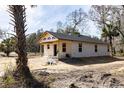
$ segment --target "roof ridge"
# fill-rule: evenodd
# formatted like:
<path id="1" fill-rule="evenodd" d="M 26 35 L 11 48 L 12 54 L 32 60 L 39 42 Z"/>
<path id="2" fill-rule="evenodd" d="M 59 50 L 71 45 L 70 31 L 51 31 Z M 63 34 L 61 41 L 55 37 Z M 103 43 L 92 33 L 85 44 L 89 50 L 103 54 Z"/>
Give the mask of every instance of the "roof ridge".
<path id="1" fill-rule="evenodd" d="M 97 39 L 95 38 L 90 37 L 92 36 L 81 35 L 83 34 L 77 35 L 71 35 L 73 34 L 69 35 L 67 34 L 54 32 L 50 31 L 45 31 L 48 32 L 58 34 L 66 35 L 69 36 L 73 36 L 78 37 L 76 36 L 80 37 L 78 36 L 88 37 L 93 39 Z M 99 38 L 98 40 L 100 40 Z"/>

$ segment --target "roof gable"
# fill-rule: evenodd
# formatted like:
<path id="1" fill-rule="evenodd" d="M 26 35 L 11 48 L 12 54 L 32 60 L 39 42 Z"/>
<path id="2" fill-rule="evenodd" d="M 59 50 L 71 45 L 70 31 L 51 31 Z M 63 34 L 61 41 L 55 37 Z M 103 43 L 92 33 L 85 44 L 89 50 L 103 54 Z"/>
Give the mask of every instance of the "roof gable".
<path id="1" fill-rule="evenodd" d="M 40 43 L 43 42 L 48 42 L 57 41 L 59 39 L 57 38 L 53 35 L 48 32 L 44 32 L 41 37 L 40 42 Z"/>

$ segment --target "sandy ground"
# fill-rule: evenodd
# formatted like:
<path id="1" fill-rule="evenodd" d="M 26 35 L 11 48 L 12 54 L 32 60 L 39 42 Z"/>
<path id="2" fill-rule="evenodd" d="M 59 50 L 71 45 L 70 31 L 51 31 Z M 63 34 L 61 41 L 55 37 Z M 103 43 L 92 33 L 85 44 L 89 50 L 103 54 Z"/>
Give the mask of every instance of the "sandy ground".
<path id="1" fill-rule="evenodd" d="M 40 56 L 34 56 L 32 57 L 31 57 L 27 60 L 29 61 L 28 64 L 30 68 L 30 70 L 46 70 L 51 73 L 67 73 L 71 71 L 80 70 L 93 70 L 108 71 L 112 71 L 118 69 L 122 69 L 124 66 L 124 59 L 122 58 L 117 59 L 115 60 L 111 60 L 111 59 L 104 57 L 106 58 L 99 58 L 98 60 L 98 58 L 94 60 L 94 59 L 91 58 L 90 60 L 89 58 L 85 60 L 79 60 L 75 59 L 69 60 L 58 61 L 56 65 L 55 64 L 51 65 L 49 65 L 45 62 L 48 61 Z M 15 66 L 15 63 L 16 57 L 0 57 L 0 72 L 1 72 L 8 68 L 11 68 Z M 102 61 L 103 60 L 108 62 L 99 62 Z M 93 60 L 94 62 L 94 63 L 92 62 Z M 96 62 L 97 60 L 98 62 Z"/>
<path id="2" fill-rule="evenodd" d="M 105 57 L 90 58 L 74 59 L 67 59 L 59 61 L 58 61 L 56 65 L 55 64 L 51 65 L 46 64 L 47 59 L 45 59 L 40 56 L 30 56 L 28 60 L 29 60 L 28 64 L 30 68 L 30 70 L 36 72 L 40 71 L 44 71 L 49 73 L 53 75 L 57 79 L 52 83 L 52 87 L 68 87 L 73 83 L 80 87 L 124 87 L 124 78 L 123 80 L 124 74 L 124 58 L 122 57 L 115 58 Z M 12 69 L 14 66 L 15 68 L 15 61 L 16 57 L 1 57 L 0 55 L 0 75 L 4 74 L 4 71 L 7 69 Z M 112 75 L 107 74 L 105 73 L 109 73 Z M 120 81 L 121 83 L 121 84 L 119 83 Z M 108 82 L 107 84 L 105 83 Z M 102 79 L 103 77 L 104 79 Z M 104 77 L 105 75 L 105 78 Z"/>

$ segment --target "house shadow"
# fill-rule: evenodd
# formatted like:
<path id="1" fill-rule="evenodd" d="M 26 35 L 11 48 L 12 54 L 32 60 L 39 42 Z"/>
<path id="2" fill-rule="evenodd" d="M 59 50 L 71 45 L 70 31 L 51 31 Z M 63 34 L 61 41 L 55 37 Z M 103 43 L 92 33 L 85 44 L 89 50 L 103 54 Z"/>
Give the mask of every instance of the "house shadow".
<path id="1" fill-rule="evenodd" d="M 72 65 L 79 66 L 87 65 L 98 64 L 111 63 L 117 61 L 124 61 L 124 56 L 123 58 L 121 57 L 122 58 L 117 57 L 105 56 L 103 57 L 90 57 L 76 58 L 70 58 L 64 59 L 60 59 L 61 62 Z"/>

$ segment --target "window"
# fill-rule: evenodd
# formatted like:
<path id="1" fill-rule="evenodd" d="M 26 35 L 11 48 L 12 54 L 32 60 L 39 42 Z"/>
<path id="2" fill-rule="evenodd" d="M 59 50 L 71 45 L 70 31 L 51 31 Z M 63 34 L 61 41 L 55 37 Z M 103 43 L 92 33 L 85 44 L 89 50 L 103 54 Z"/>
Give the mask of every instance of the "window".
<path id="1" fill-rule="evenodd" d="M 82 43 L 79 43 L 79 50 L 77 51 L 82 52 Z"/>
<path id="2" fill-rule="evenodd" d="M 55 37 L 52 37 L 52 39 L 55 39 Z"/>
<path id="3" fill-rule="evenodd" d="M 66 43 L 63 43 L 62 46 L 62 52 L 66 52 Z"/>
<path id="4" fill-rule="evenodd" d="M 48 40 L 52 39 L 50 38 L 52 37 L 48 37 Z"/>
<path id="5" fill-rule="evenodd" d="M 95 52 L 99 51 L 97 49 L 97 45 L 95 45 Z"/>
<path id="6" fill-rule="evenodd" d="M 50 45 L 48 43 L 47 48 L 48 49 L 50 49 Z"/>

